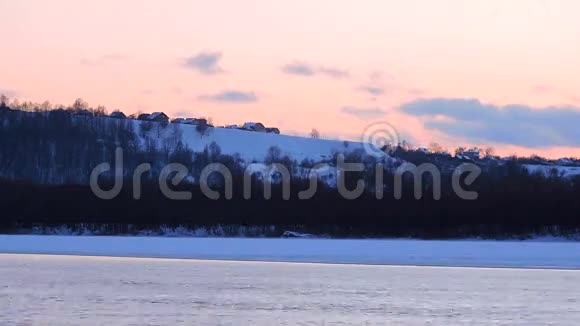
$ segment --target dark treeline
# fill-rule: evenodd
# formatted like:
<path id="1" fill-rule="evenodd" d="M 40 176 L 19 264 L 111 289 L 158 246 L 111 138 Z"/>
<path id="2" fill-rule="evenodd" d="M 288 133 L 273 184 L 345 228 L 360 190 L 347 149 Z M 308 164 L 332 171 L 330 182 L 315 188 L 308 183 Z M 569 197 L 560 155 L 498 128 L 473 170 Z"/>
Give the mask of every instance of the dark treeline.
<path id="1" fill-rule="evenodd" d="M 407 236 L 427 238 L 471 237 L 488 237 L 497 238 L 546 233 L 557 235 L 576 235 L 580 229 L 580 178 L 564 178 L 554 175 L 531 174 L 515 160 L 501 164 L 484 166 L 482 173 L 473 184 L 464 187 L 479 194 L 477 200 L 462 200 L 454 192 L 451 185 L 451 168 L 461 163 L 404 151 L 394 154 L 416 164 L 427 162 L 448 166 L 443 170 L 441 200 L 434 200 L 432 194 L 434 185 L 429 175 L 423 175 L 422 199 L 414 199 L 412 175 L 404 174 L 402 199 L 396 200 L 393 192 L 394 166 L 384 166 L 384 197 L 376 199 L 374 161 L 357 153 L 346 153 L 347 162 L 364 162 L 368 168 L 362 172 L 349 172 L 346 176 L 346 189 L 354 189 L 358 179 L 364 179 L 367 185 L 364 194 L 355 200 L 344 199 L 335 188 L 319 180 L 316 195 L 307 201 L 298 199 L 298 192 L 309 188 L 309 180 L 292 177 L 290 200 L 282 200 L 282 186 L 274 183 L 271 200 L 263 199 L 264 185 L 259 176 L 252 177 L 252 200 L 243 198 L 243 171 L 247 164 L 237 155 L 224 155 L 215 142 L 196 154 L 181 141 L 180 129 L 169 125 L 78 114 L 71 110 L 61 109 L 35 113 L 10 110 L 4 107 L 0 112 L 0 229 L 7 231 L 42 226 L 76 225 L 85 224 L 110 226 L 112 232 L 127 232 L 130 228 L 147 229 L 161 226 L 211 227 L 219 225 L 264 227 L 275 226 L 276 232 L 267 235 L 279 235 L 284 230 L 339 236 Z M 202 193 L 198 184 L 184 181 L 172 189 L 191 191 L 192 198 L 188 200 L 171 200 L 161 193 L 158 182 L 159 170 L 168 163 L 180 163 L 189 168 L 190 173 L 196 180 L 204 166 L 213 162 L 219 162 L 227 166 L 233 174 L 233 199 L 224 199 L 224 179 L 215 173 L 210 179 L 211 187 L 221 193 L 221 199 L 211 200 Z M 88 185 L 89 175 L 94 167 L 103 162 L 113 162 L 116 147 L 122 147 L 124 155 L 124 185 L 119 195 L 111 200 L 103 200 L 96 197 Z M 265 154 L 267 163 L 280 162 L 294 172 L 319 162 L 297 162 L 282 156 L 278 148 L 272 148 Z M 133 199 L 132 172 L 140 163 L 150 163 L 153 169 L 145 174 L 140 199 Z M 112 188 L 112 174 L 103 174 L 100 180 L 101 188 Z"/>

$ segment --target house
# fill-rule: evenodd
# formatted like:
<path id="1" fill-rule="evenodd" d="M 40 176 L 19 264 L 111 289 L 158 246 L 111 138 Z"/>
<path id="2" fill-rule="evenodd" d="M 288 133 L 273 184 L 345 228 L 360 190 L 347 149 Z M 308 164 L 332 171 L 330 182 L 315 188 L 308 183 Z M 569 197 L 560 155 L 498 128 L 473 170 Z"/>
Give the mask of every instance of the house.
<path id="1" fill-rule="evenodd" d="M 278 128 L 272 127 L 268 127 L 267 129 L 266 127 L 266 132 L 269 133 L 280 134 L 280 132 Z"/>
<path id="2" fill-rule="evenodd" d="M 82 109 L 75 112 L 76 115 L 87 116 L 94 116 L 94 114 L 90 111 L 86 109 Z"/>
<path id="3" fill-rule="evenodd" d="M 184 118 L 181 123 L 186 124 L 190 124 L 190 125 L 194 124 L 194 120 L 196 119 L 193 118 Z"/>
<path id="4" fill-rule="evenodd" d="M 194 118 L 192 124 L 197 125 L 207 125 L 208 123 L 207 124 L 207 119 L 201 118 Z"/>
<path id="5" fill-rule="evenodd" d="M 241 128 L 237 125 L 226 125 L 225 128 L 228 129 L 239 129 Z"/>
<path id="6" fill-rule="evenodd" d="M 480 158 L 480 152 L 478 149 L 474 148 L 473 148 L 462 152 L 461 154 L 462 156 L 472 160 L 476 160 Z"/>
<path id="7" fill-rule="evenodd" d="M 182 118 L 176 118 L 172 120 L 171 123 L 184 123 L 184 120 L 186 119 Z"/>
<path id="8" fill-rule="evenodd" d="M 124 119 L 126 118 L 126 116 L 123 112 L 119 111 L 114 111 L 109 115 L 111 118 Z"/>
<path id="9" fill-rule="evenodd" d="M 419 148 L 418 151 L 423 153 L 426 154 L 430 154 L 431 152 L 426 148 Z"/>
<path id="10" fill-rule="evenodd" d="M 262 123 L 251 122 L 247 122 L 245 123 L 244 123 L 241 129 L 258 132 L 266 132 L 266 128 L 265 127 Z"/>
<path id="11" fill-rule="evenodd" d="M 560 165 L 567 165 L 575 163 L 570 159 L 568 158 L 561 158 L 559 159 L 558 159 L 556 163 Z"/>
<path id="12" fill-rule="evenodd" d="M 150 114 L 148 118 L 149 121 L 160 122 L 168 123 L 169 121 L 169 117 L 165 114 L 162 112 L 154 112 Z"/>
<path id="13" fill-rule="evenodd" d="M 148 121 L 150 116 L 150 114 L 146 113 L 142 113 L 137 116 L 137 120 L 139 120 Z"/>

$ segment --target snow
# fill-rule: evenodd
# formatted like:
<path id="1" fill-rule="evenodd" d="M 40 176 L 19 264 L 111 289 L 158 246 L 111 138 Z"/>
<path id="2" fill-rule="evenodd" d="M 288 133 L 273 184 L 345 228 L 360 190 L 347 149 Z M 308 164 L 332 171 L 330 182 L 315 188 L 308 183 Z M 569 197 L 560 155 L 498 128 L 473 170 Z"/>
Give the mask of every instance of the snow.
<path id="1" fill-rule="evenodd" d="M 252 238 L 174 238 L 152 237 L 90 236 L 0 235 L 0 253 L 21 253 L 109 256 L 211 259 L 226 260 L 273 261 L 368 264 L 454 266 L 554 268 L 580 269 L 580 242 L 456 240 L 442 241 L 407 240 L 368 240 Z"/>
<path id="2" fill-rule="evenodd" d="M 572 177 L 580 175 L 580 167 L 569 166 L 547 165 L 523 164 L 522 166 L 526 169 L 533 174 L 539 173 L 545 176 L 551 176 L 554 169 L 557 173 L 557 176 L 566 177 Z"/>
<path id="3" fill-rule="evenodd" d="M 305 159 L 310 159 L 316 162 L 331 159 L 334 153 L 341 153 L 357 151 L 364 153 L 364 144 L 360 142 L 330 140 L 301 137 L 270 133 L 255 132 L 237 129 L 221 128 L 208 128 L 203 134 L 196 130 L 196 126 L 184 124 L 170 124 L 165 128 L 159 128 L 160 124 L 156 124 L 147 135 L 157 140 L 158 146 L 162 147 L 162 140 L 171 137 L 174 128 L 178 128 L 182 136 L 182 141 L 195 152 L 201 152 L 214 141 L 219 145 L 222 154 L 232 155 L 237 153 L 243 159 L 249 162 L 254 161 L 263 161 L 270 147 L 276 146 L 280 148 L 283 155 L 287 155 L 292 159 L 300 162 Z M 134 123 L 136 135 L 140 135 L 139 128 L 140 121 L 135 120 Z M 385 153 L 383 158 L 389 158 Z"/>
<path id="4" fill-rule="evenodd" d="M 88 257 L 18 255 L 0 255 L 0 325 L 285 325 L 320 326 L 453 325 L 578 325 L 580 321 L 580 271 L 543 270 L 345 265 L 213 261 Z"/>

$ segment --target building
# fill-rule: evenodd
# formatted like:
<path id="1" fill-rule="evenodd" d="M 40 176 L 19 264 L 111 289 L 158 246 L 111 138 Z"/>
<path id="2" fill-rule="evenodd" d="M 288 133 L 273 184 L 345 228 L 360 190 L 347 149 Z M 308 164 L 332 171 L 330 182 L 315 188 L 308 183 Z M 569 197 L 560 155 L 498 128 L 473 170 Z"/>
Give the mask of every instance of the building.
<path id="1" fill-rule="evenodd" d="M 558 159 L 556 163 L 560 165 L 567 165 L 575 163 L 570 159 L 568 158 L 561 158 L 559 159 Z"/>
<path id="2" fill-rule="evenodd" d="M 171 123 L 184 123 L 184 120 L 186 119 L 182 118 L 176 118 L 172 120 L 171 119 Z"/>
<path id="3" fill-rule="evenodd" d="M 206 125 L 208 124 L 207 119 L 201 118 L 194 118 L 192 124 L 197 125 Z"/>
<path id="4" fill-rule="evenodd" d="M 465 151 L 462 152 L 461 155 L 462 156 L 468 159 L 472 160 L 476 160 L 480 158 L 480 152 L 478 149 L 474 148 L 473 149 L 469 149 Z"/>
<path id="5" fill-rule="evenodd" d="M 225 128 L 228 129 L 239 129 L 241 128 L 237 125 L 226 125 Z"/>
<path id="6" fill-rule="evenodd" d="M 143 114 L 138 114 L 137 119 L 138 120 L 148 121 L 150 116 L 150 114 L 146 113 L 141 113 Z"/>
<path id="7" fill-rule="evenodd" d="M 77 115 L 86 116 L 94 116 L 94 114 L 90 111 L 86 109 L 80 109 L 82 110 L 75 111 L 76 116 Z"/>
<path id="8" fill-rule="evenodd" d="M 266 128 L 266 132 L 269 133 L 280 134 L 280 130 L 278 128 L 272 127 L 268 127 L 270 128 Z"/>
<path id="9" fill-rule="evenodd" d="M 169 117 L 165 114 L 162 112 L 154 112 L 149 115 L 148 120 L 151 121 L 157 122 L 168 123 L 169 121 Z"/>
<path id="10" fill-rule="evenodd" d="M 126 116 L 123 112 L 119 111 L 114 111 L 109 115 L 111 118 L 124 119 L 126 118 Z"/>
<path id="11" fill-rule="evenodd" d="M 247 122 L 245 123 L 244 123 L 241 129 L 243 129 L 249 131 L 262 132 L 266 132 L 266 128 L 265 127 L 262 123 L 257 122 Z"/>

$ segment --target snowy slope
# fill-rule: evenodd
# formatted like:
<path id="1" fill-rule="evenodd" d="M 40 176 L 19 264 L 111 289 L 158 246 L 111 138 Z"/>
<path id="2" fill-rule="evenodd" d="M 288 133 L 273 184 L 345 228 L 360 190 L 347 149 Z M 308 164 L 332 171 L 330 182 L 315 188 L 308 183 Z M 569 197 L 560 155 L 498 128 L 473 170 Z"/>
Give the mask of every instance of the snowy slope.
<path id="1" fill-rule="evenodd" d="M 299 162 L 305 159 L 310 159 L 316 162 L 332 158 L 334 152 L 343 153 L 359 151 L 365 154 L 363 142 L 343 141 L 320 139 L 246 131 L 242 130 L 221 128 L 208 128 L 203 135 L 196 130 L 196 126 L 183 124 L 170 124 L 165 128 L 158 129 L 159 125 L 155 123 L 152 130 L 148 132 L 148 137 L 157 138 L 159 146 L 164 138 L 168 138 L 176 133 L 175 128 L 179 130 L 182 142 L 195 152 L 201 152 L 207 146 L 213 142 L 218 144 L 223 154 L 231 155 L 238 153 L 240 157 L 248 162 L 255 161 L 263 161 L 269 148 L 275 146 L 279 147 L 283 155 L 287 155 L 292 159 Z M 138 134 L 140 121 L 134 121 L 137 135 Z M 388 159 L 388 155 L 384 154 L 383 159 Z"/>
<path id="2" fill-rule="evenodd" d="M 565 177 L 571 177 L 575 176 L 580 175 L 580 167 L 569 166 L 547 165 L 522 164 L 522 166 L 526 169 L 532 174 L 539 173 L 545 176 L 551 176 L 554 169 L 558 176 Z"/>

